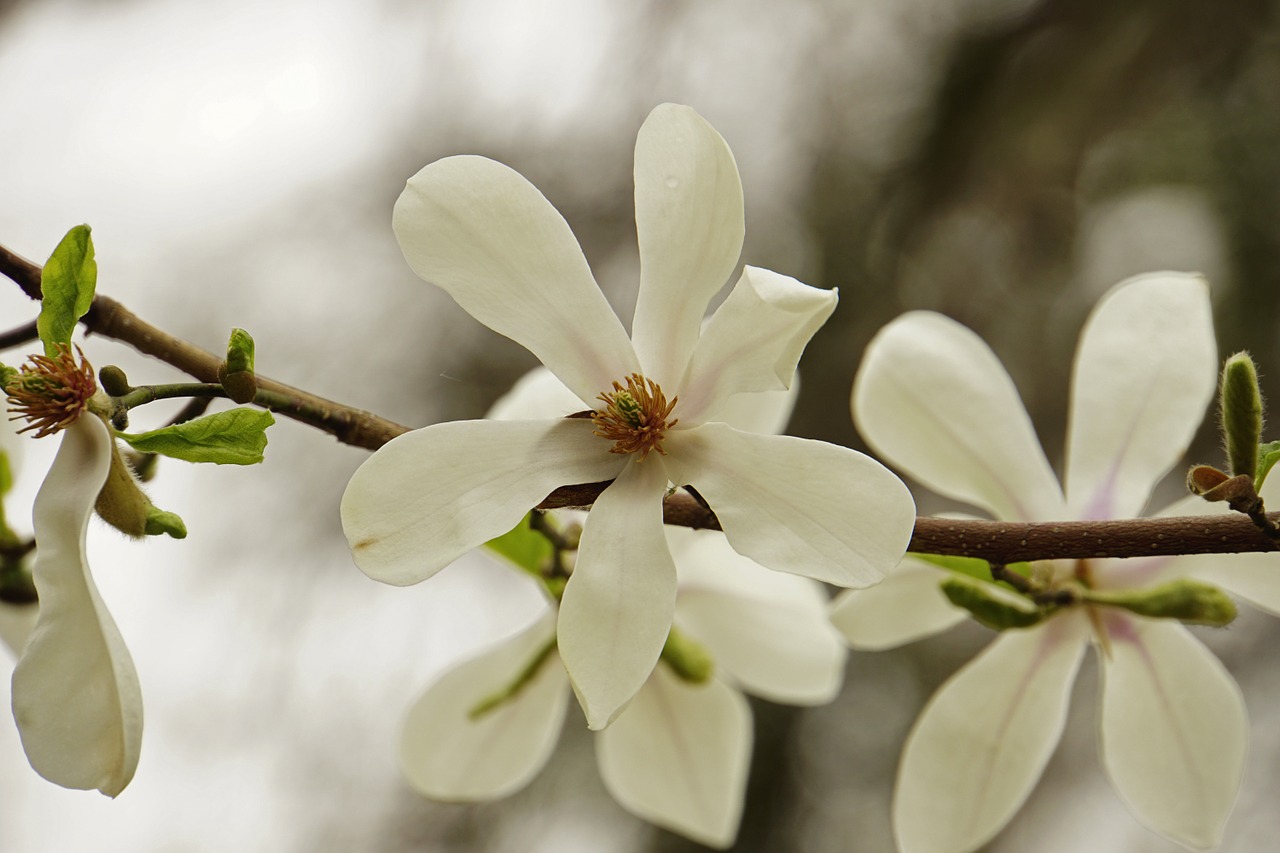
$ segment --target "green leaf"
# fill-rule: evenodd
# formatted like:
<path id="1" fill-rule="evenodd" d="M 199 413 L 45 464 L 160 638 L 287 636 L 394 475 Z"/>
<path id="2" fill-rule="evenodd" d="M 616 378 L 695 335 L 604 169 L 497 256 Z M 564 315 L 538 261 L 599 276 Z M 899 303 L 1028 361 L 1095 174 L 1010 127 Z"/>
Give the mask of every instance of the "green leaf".
<path id="1" fill-rule="evenodd" d="M 247 465 L 262 462 L 267 439 L 264 431 L 275 422 L 270 412 L 245 407 L 233 409 L 186 422 L 139 434 L 117 433 L 118 437 L 140 452 L 158 454 L 191 462 L 204 462 Z"/>
<path id="2" fill-rule="evenodd" d="M 13 476 L 7 453 L 2 449 L 0 449 L 0 498 L 7 494 L 12 487 L 13 483 Z"/>
<path id="3" fill-rule="evenodd" d="M 996 582 L 993 578 L 988 561 L 978 558 L 910 552 L 911 556 L 942 569 L 988 583 L 996 583 L 1005 588 L 1013 588 L 1002 582 Z M 1024 562 L 1009 564 L 1006 568 L 1025 577 L 1031 577 L 1031 563 Z"/>
<path id="4" fill-rule="evenodd" d="M 253 339 L 247 331 L 239 328 L 233 328 L 229 339 L 226 362 L 228 372 L 246 371 L 252 373 L 254 369 L 255 344 Z"/>
<path id="5" fill-rule="evenodd" d="M 96 283 L 97 269 L 89 225 L 80 225 L 73 228 L 66 234 L 44 266 L 41 278 L 42 297 L 41 310 L 37 320 L 37 330 L 45 348 L 46 355 L 52 357 L 64 346 L 69 347 L 76 324 L 92 305 Z"/>
<path id="6" fill-rule="evenodd" d="M 528 514 L 518 525 L 506 533 L 486 543 L 486 547 L 530 574 L 541 577 L 544 568 L 553 556 L 553 548 L 551 542 L 543 535 L 530 527 Z"/>
<path id="7" fill-rule="evenodd" d="M 1255 479 L 1255 489 L 1261 490 L 1262 485 L 1271 469 L 1280 459 L 1280 440 L 1259 445 L 1258 456 L 1258 467 Z"/>

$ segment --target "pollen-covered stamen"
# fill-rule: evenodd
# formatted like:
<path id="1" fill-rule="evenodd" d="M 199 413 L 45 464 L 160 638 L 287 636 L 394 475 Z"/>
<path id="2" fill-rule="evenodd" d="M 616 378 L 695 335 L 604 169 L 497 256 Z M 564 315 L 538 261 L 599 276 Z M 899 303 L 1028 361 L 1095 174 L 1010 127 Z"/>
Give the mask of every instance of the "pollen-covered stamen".
<path id="1" fill-rule="evenodd" d="M 661 443 L 666 430 L 678 423 L 677 419 L 668 419 L 679 397 L 675 397 L 668 401 L 657 383 L 636 372 L 627 377 L 625 387 L 615 380 L 612 392 L 601 393 L 597 398 L 604 403 L 604 409 L 593 412 L 591 416 L 596 429 L 593 434 L 615 442 L 609 452 L 621 454 L 639 453 L 642 461 L 652 449 L 665 456 Z"/>
<path id="2" fill-rule="evenodd" d="M 32 355 L 19 371 L 5 386 L 6 399 L 9 404 L 8 411 L 15 414 L 10 420 L 26 420 L 30 422 L 18 432 L 35 431 L 35 437 L 41 438 L 68 427 L 76 421 L 84 410 L 87 402 L 97 391 L 93 369 L 77 346 L 79 364 L 68 346 L 62 345 L 54 356 Z"/>

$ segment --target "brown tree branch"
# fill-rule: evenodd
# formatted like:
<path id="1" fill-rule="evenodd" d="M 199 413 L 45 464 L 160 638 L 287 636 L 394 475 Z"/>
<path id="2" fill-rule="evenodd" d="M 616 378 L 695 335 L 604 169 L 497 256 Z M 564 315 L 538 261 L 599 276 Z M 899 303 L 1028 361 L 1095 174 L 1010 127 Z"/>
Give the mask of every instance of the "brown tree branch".
<path id="1" fill-rule="evenodd" d="M 979 558 L 1001 564 L 1048 559 L 1073 559 L 1278 551 L 1280 542 L 1267 536 L 1247 517 L 1234 513 L 1199 517 L 1035 523 L 918 518 L 909 548 L 913 552 Z M 410 429 L 366 411 L 345 406 L 259 375 L 256 404 L 327 432 L 343 443 L 374 450 Z M 217 371 L 223 359 L 143 321 L 117 301 L 98 294 L 82 322 L 88 332 L 119 340 L 163 361 L 204 382 L 218 382 Z M 664 512 L 665 523 L 696 528 L 721 529 L 717 516 L 688 493 L 679 492 L 666 498 Z M 39 300 L 41 268 L 0 246 L 0 272 L 14 280 L 30 298 Z M 542 509 L 589 507 L 608 485 L 609 481 L 559 487 L 538 505 Z"/>

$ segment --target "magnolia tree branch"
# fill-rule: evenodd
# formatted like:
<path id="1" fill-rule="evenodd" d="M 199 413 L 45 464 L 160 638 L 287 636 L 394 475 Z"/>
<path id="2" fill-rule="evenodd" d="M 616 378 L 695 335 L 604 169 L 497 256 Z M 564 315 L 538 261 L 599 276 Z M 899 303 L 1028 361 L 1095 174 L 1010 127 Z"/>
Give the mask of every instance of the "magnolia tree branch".
<path id="1" fill-rule="evenodd" d="M 1246 515 L 1233 513 L 1223 515 L 1100 521 L 1028 523 L 918 518 L 909 548 L 913 552 L 979 558 L 1001 564 L 1048 559 L 1073 559 L 1280 551 L 1280 542 L 1266 535 Z M 339 404 L 257 374 L 258 392 L 253 403 L 331 434 L 342 443 L 374 450 L 410 429 L 369 412 Z M 222 358 L 147 323 L 117 301 L 98 294 L 82 322 L 89 333 L 116 339 L 175 367 L 202 382 L 217 383 Z M 668 524 L 705 529 L 721 529 L 715 514 L 688 493 L 678 492 L 665 499 L 664 518 Z M 0 272 L 15 281 L 31 299 L 41 299 L 41 267 L 0 246 Z M 608 485 L 609 481 L 559 487 L 538 505 L 542 509 L 589 507 Z"/>

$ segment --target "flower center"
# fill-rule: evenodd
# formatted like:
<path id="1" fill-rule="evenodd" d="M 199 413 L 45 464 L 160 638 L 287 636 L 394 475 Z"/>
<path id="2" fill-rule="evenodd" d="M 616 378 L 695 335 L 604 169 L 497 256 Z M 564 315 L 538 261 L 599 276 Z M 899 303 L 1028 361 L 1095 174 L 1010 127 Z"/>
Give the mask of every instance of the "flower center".
<path id="1" fill-rule="evenodd" d="M 661 443 L 667 429 L 678 423 L 677 419 L 667 420 L 679 398 L 668 400 L 657 383 L 636 372 L 627 377 L 625 387 L 618 381 L 613 382 L 613 390 L 597 396 L 605 407 L 592 412 L 591 417 L 596 428 L 593 434 L 615 442 L 609 452 L 621 454 L 639 453 L 642 461 L 652 449 L 665 456 Z"/>
<path id="2" fill-rule="evenodd" d="M 18 432 L 36 431 L 34 437 L 41 438 L 68 427 L 76 421 L 84 410 L 87 402 L 97 391 L 93 369 L 79 349 L 79 365 L 68 346 L 63 345 L 54 356 L 32 355 L 19 371 L 9 379 L 4 388 L 9 409 L 14 415 L 10 420 L 24 419 L 31 422 Z"/>

